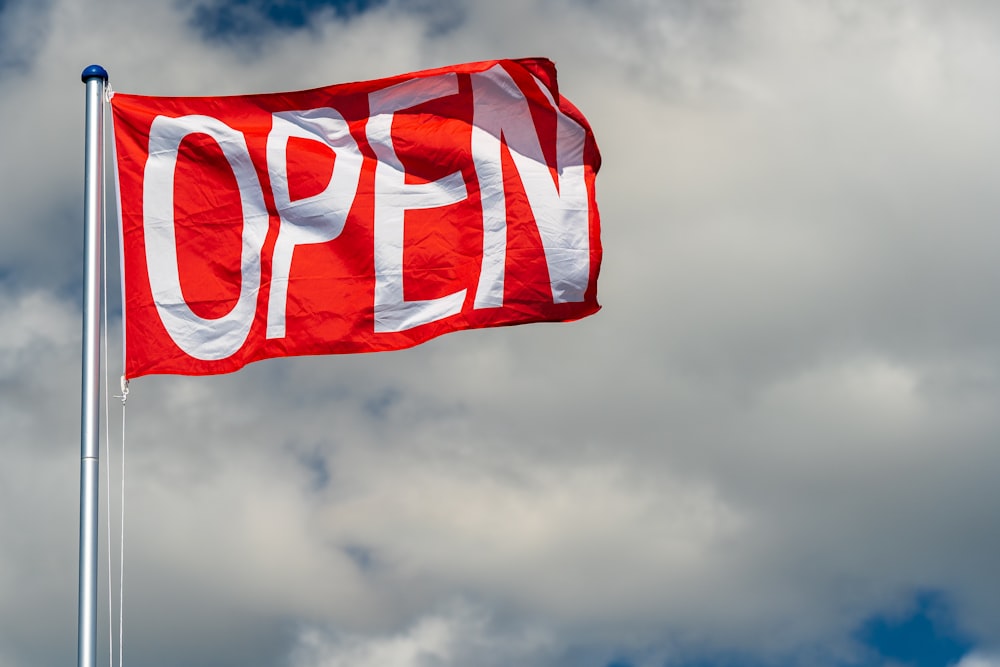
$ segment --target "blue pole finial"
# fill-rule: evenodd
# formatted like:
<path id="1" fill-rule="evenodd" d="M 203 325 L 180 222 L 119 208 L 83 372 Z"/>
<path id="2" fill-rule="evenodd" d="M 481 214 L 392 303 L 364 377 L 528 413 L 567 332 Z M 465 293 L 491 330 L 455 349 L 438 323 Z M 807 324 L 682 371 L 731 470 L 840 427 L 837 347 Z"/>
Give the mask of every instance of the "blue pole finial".
<path id="1" fill-rule="evenodd" d="M 91 65 L 84 69 L 81 76 L 82 81 L 85 83 L 90 79 L 95 78 L 100 78 L 107 82 L 108 78 L 108 73 L 102 66 L 94 64 L 96 65 Z"/>

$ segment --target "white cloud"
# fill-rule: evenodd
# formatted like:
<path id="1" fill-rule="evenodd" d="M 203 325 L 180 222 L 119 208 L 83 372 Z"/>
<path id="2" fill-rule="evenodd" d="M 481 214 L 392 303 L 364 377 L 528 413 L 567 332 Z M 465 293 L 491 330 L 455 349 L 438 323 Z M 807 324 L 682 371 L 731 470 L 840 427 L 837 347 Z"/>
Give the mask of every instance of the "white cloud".
<path id="1" fill-rule="evenodd" d="M 498 629 L 493 621 L 480 609 L 466 603 L 454 605 L 444 613 L 421 618 L 397 634 L 386 636 L 365 636 L 345 634 L 332 634 L 322 629 L 312 628 L 300 632 L 291 660 L 292 667 L 443 667 L 475 664 L 484 667 L 516 664 L 529 666 L 547 664 L 552 648 L 550 639 L 537 630 L 522 628 L 516 631 Z"/>
<path id="2" fill-rule="evenodd" d="M 980 652 L 973 652 L 963 657 L 954 667 L 995 667 L 1000 664 L 1000 657 L 992 654 L 988 654 Z"/>

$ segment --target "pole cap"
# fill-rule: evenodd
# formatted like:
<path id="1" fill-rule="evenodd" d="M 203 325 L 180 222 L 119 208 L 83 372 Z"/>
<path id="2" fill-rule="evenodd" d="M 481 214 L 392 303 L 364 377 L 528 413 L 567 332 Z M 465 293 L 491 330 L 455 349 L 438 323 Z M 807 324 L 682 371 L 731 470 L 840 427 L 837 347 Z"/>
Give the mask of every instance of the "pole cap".
<path id="1" fill-rule="evenodd" d="M 107 82 L 108 78 L 108 73 L 101 65 L 91 65 L 83 70 L 81 77 L 82 80 L 85 84 L 89 79 L 96 78 L 100 78 Z"/>

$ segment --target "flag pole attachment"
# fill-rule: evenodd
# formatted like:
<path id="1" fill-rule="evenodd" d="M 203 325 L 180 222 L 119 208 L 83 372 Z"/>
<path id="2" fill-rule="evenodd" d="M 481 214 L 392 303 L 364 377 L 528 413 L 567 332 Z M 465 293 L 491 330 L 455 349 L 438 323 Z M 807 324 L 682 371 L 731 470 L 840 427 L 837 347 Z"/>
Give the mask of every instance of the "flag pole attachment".
<path id="1" fill-rule="evenodd" d="M 81 78 L 86 85 L 84 231 L 84 292 L 82 366 L 80 524 L 79 559 L 78 660 L 78 667 L 96 667 L 98 550 L 99 430 L 101 303 L 100 281 L 102 242 L 103 157 L 104 93 L 108 77 L 106 70 L 98 65 L 92 65 L 83 70 Z"/>

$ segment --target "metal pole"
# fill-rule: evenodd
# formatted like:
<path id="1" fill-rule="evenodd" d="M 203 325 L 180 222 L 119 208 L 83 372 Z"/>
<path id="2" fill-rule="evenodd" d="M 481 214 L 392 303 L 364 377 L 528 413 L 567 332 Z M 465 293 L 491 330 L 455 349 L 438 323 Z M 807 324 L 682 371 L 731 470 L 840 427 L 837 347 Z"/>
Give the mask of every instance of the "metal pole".
<path id="1" fill-rule="evenodd" d="M 82 368 L 80 525 L 79 562 L 78 667 L 96 667 L 98 551 L 99 429 L 101 302 L 100 277 L 101 272 L 102 204 L 104 90 L 108 77 L 106 70 L 98 65 L 91 65 L 84 70 L 81 78 L 86 85 L 85 176 L 84 292 Z"/>

